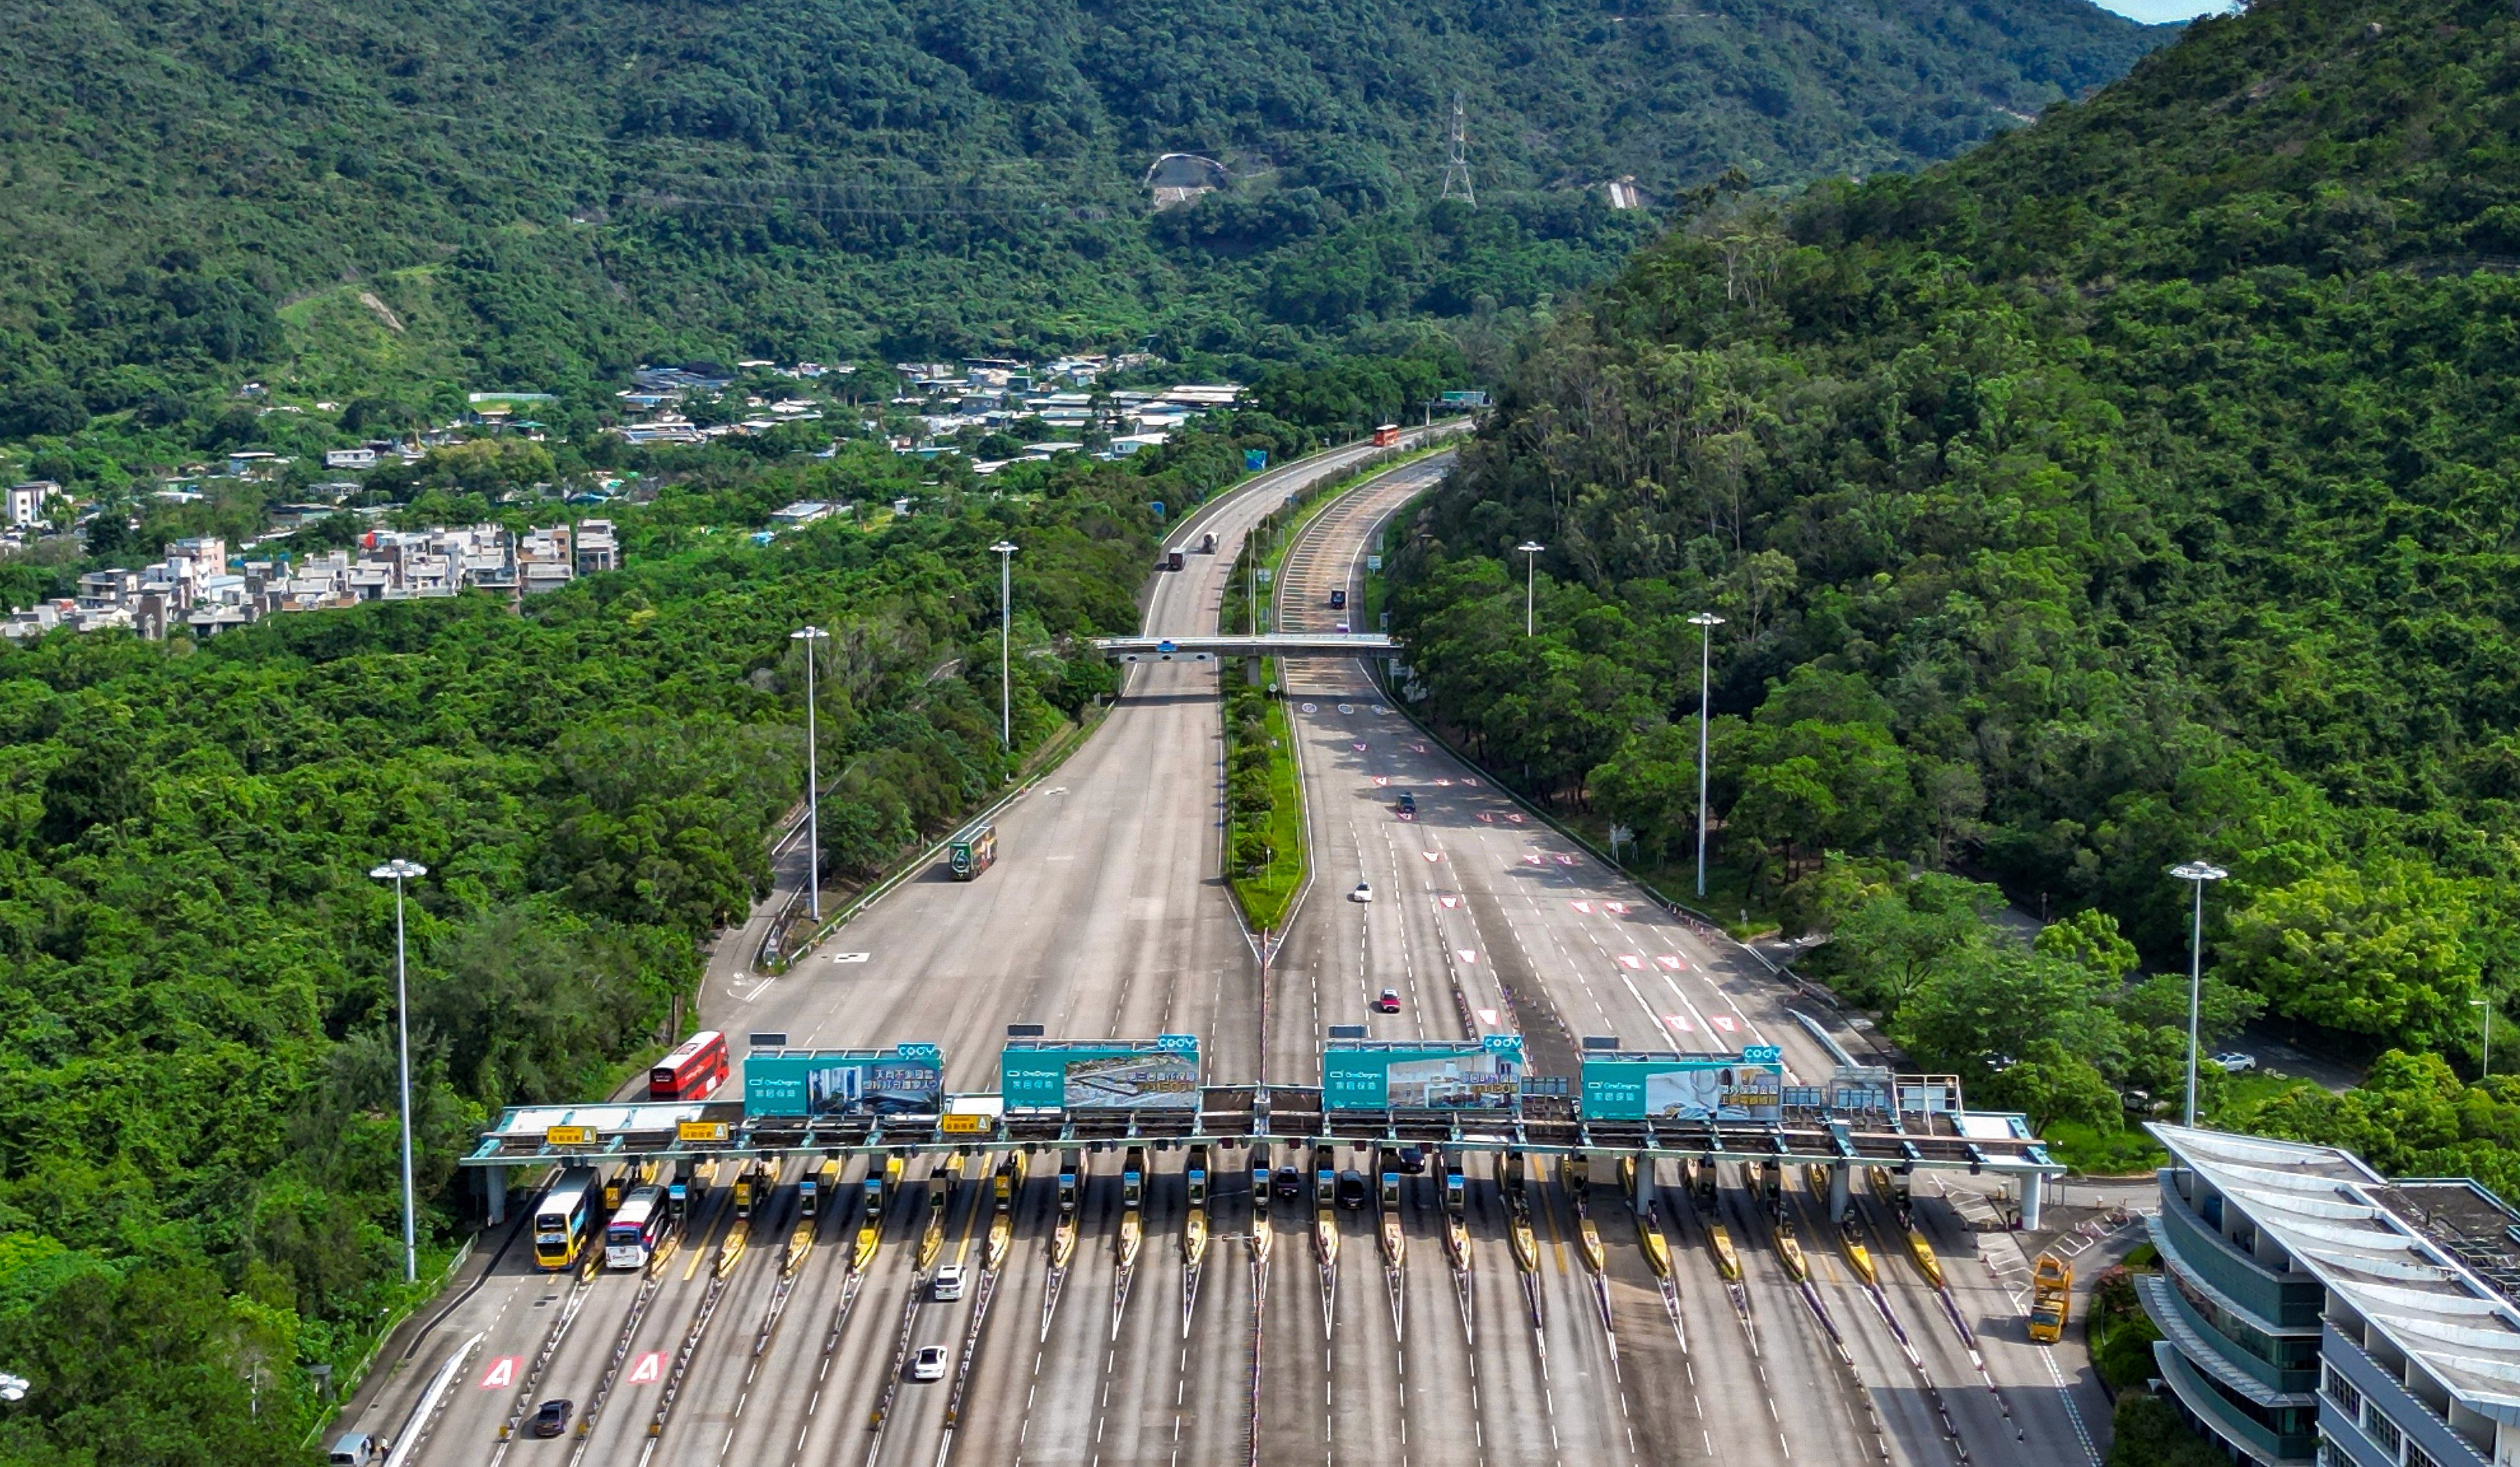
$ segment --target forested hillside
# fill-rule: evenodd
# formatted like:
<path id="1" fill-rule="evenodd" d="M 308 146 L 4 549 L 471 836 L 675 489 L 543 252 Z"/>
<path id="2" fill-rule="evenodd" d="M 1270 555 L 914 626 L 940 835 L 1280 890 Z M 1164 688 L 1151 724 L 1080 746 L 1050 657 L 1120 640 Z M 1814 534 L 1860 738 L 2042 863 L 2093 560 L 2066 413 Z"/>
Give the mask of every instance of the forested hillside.
<path id="1" fill-rule="evenodd" d="M 0 437 L 48 433 L 255 371 L 343 397 L 412 380 L 559 390 L 613 379 L 641 356 L 824 358 L 1124 343 L 1150 332 L 1170 350 L 1273 348 L 1420 313 L 1463 319 L 1518 310 L 1598 277 L 1642 237 L 1643 216 L 1609 212 L 1598 185 L 1632 174 L 1655 206 L 1734 169 L 1755 185 L 1937 160 L 2119 73 L 2162 36 L 2075 0 L 2006 4 L 1868 0 L 1824 12 L 1777 0 L 1724 0 L 1693 9 L 1524 0 L 1502 4 L 1049 3 L 780 0 L 742 7 L 585 1 L 90 0 L 0 14 Z M 1140 177 L 1167 151 L 1212 155 L 1236 175 L 1230 190 L 1150 222 Z M 1450 94 L 1465 93 L 1480 211 L 1432 217 Z"/>
<path id="2" fill-rule="evenodd" d="M 1130 628 L 1156 524 L 1148 500 L 1188 505 L 1240 475 L 1245 447 L 1299 453 L 1304 441 L 1257 415 L 1219 418 L 1122 466 L 1078 459 L 1011 468 L 986 499 L 922 485 L 923 464 L 871 444 L 766 466 L 726 448 L 688 453 L 672 487 L 623 519 L 631 565 L 511 611 L 486 595 L 277 617 L 200 644 L 104 632 L 0 645 L 0 1362 L 38 1384 L 25 1403 L 0 1411 L 0 1460 L 13 1464 L 292 1462 L 321 1408 L 308 1366 L 350 1367 L 400 1300 L 391 893 L 366 872 L 396 854 L 430 867 L 411 905 L 412 1000 L 424 1249 L 442 1260 L 472 1193 L 452 1179 L 454 1155 L 500 1105 L 602 1095 L 660 1043 L 699 975 L 698 945 L 769 888 L 765 837 L 803 785 L 803 667 L 788 631 L 810 620 L 834 629 L 819 682 L 824 854 L 842 879 L 874 871 L 995 795 L 1020 756 L 1114 683 L 1109 665 L 1068 638 Z M 992 541 L 1018 539 L 1013 758 L 1000 750 L 995 658 L 963 658 L 964 642 L 993 633 L 998 590 Z M 762 547 L 737 531 L 796 498 L 885 500 L 897 494 L 923 507 L 877 531 L 835 520 Z"/>
<path id="3" fill-rule="evenodd" d="M 1459 478 L 1418 527 L 1396 614 L 1438 714 L 1547 795 L 1636 825 L 1647 849 L 1684 853 L 1695 812 L 1696 611 L 1714 610 L 1716 843 L 1728 902 L 1855 934 L 1835 971 L 1929 1063 L 1972 1070 L 2047 1038 L 2098 1124 L 2116 1123 L 2106 1079 L 2162 1084 L 2159 1002 L 2122 1003 L 2118 925 L 2154 963 L 2183 965 L 2188 894 L 2163 868 L 2200 854 L 2233 873 L 2211 896 L 2208 940 L 2228 1021 L 2257 1003 L 2364 1049 L 2434 1048 L 2474 1064 L 2480 995 L 2499 1006 L 2515 978 L 2513 883 L 2520 878 L 2520 657 L 2514 642 L 2520 474 L 2520 21 L 2487 0 L 2273 0 L 2208 22 L 2103 92 L 1940 168 L 1707 216 L 1663 240 L 1534 351 Z M 2460 1103 L 2447 1070 L 2395 1067 L 2429 1122 L 2289 1115 L 2267 1124 L 2343 1127 L 2385 1165 L 2512 1174 L 2498 1146 L 2438 1149 L 2508 1133 L 2520 1112 Z M 1970 936 L 1994 893 L 1901 879 L 1906 860 L 1993 880 L 2029 911 L 2094 911 L 2085 936 L 2016 958 Z M 1541 539 L 1540 638 L 1519 638 L 1522 567 L 1508 546 Z"/>

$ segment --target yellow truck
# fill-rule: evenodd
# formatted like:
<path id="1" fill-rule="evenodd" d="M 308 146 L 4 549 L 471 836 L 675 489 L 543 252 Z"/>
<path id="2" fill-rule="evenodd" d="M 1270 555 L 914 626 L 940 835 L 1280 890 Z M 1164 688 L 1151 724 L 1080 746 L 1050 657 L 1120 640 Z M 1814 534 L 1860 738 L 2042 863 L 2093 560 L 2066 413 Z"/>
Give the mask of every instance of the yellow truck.
<path id="1" fill-rule="evenodd" d="M 2071 1266 L 2051 1254 L 2042 1254 L 2035 1263 L 2033 1281 L 2034 1294 L 2028 1328 L 2029 1338 L 2036 1343 L 2054 1344 L 2060 1339 L 2069 1315 L 2073 1273 Z"/>

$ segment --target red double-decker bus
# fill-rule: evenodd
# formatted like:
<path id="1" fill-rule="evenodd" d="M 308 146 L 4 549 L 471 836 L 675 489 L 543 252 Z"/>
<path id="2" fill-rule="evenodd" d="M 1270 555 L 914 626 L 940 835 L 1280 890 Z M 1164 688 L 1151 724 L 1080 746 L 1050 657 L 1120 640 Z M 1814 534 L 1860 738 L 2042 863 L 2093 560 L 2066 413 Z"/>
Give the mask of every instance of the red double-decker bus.
<path id="1" fill-rule="evenodd" d="M 706 1099 L 727 1078 L 730 1072 L 729 1051 L 722 1031 L 708 1031 L 697 1033 L 658 1062 L 652 1072 L 650 1094 L 651 1101 L 681 1101 Z"/>

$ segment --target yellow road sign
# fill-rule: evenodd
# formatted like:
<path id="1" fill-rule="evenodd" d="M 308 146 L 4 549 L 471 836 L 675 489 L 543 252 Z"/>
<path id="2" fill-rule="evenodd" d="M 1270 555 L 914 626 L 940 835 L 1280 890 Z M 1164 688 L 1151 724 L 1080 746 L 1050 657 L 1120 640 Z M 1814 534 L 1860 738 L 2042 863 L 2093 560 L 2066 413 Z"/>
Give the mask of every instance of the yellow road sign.
<path id="1" fill-rule="evenodd" d="M 707 1143 L 728 1141 L 731 1126 L 725 1122 L 699 1122 L 686 1121 L 678 1123 L 677 1133 L 678 1141 Z"/>
<path id="2" fill-rule="evenodd" d="M 555 1146 L 591 1145 L 598 1140 L 596 1126 L 568 1124 L 548 1126 L 544 1134 L 545 1145 Z"/>
<path id="3" fill-rule="evenodd" d="M 948 1114 L 940 1117 L 938 1128 L 941 1134 L 959 1134 L 968 1135 L 986 1134 L 989 1130 L 992 1118 L 983 1114 Z"/>

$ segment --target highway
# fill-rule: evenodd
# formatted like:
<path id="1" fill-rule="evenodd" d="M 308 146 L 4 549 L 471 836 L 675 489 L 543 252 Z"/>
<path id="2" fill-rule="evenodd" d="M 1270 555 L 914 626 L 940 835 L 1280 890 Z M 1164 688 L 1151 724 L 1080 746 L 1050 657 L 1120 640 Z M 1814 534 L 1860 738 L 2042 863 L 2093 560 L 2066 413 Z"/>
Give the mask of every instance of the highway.
<path id="1" fill-rule="evenodd" d="M 1330 1024 L 1362 1024 L 1377 1039 L 1521 1032 L 1535 1073 L 1571 1075 L 1583 1035 L 1614 1035 L 1633 1048 L 1730 1050 L 1757 1041 L 1780 1046 L 1791 1082 L 1824 1081 L 1835 1062 L 1793 1015 L 1786 988 L 1735 944 L 1701 935 L 1457 759 L 1391 707 L 1361 665 L 1323 660 L 1290 665 L 1285 683 L 1304 768 L 1316 876 L 1313 899 L 1273 965 L 1272 1071 L 1290 1074 Z M 1938 1199 L 1918 1199 L 1918 1224 L 1953 1258 L 1954 1300 L 1986 1349 L 1996 1391 L 1907 1259 L 1893 1218 L 1881 1223 L 1877 1294 L 1856 1276 L 1822 1201 L 1789 1176 L 1778 1213 L 1756 1201 L 1730 1168 L 1715 1208 L 1703 1211 L 1667 1185 L 1658 1190 L 1657 1219 L 1676 1253 L 1681 1321 L 1677 1329 L 1636 1247 L 1633 1209 L 1612 1187 L 1591 1186 L 1588 1205 L 1612 1247 L 1605 1332 L 1592 1282 L 1563 1263 L 1573 1202 L 1561 1186 L 1547 1187 L 1541 1318 L 1553 1365 L 1545 1395 L 1556 1449 L 1590 1459 L 1674 1460 L 1722 1452 L 1726 1460 L 1952 1462 L 1955 1435 L 1975 1460 L 2092 1461 L 2089 1423 L 2105 1419 L 2105 1402 L 2049 1375 L 2050 1354 L 2027 1343 L 2011 1304 L 1967 1256 L 1974 1243 Z M 1364 613 L 1365 556 L 1423 482 L 1406 470 L 1348 495 L 1310 523 L 1277 582 L 1279 626 L 1322 631 Z M 1725 1226 L 1742 1261 L 1740 1306 L 1708 1262 L 1713 1225 Z M 1778 1256 L 1779 1216 L 1802 1247 L 1812 1287 L 1806 1293 Z M 1400 1013 L 1375 1013 L 1369 1004 L 1384 986 L 1400 990 Z M 1634 1389 L 1629 1378 L 1690 1382 L 1690 1390 Z M 1619 1369 L 1592 1348 L 1604 1337 L 1619 1341 Z M 1329 608 L 1331 589 L 1345 588 L 1349 611 Z M 1837 1042 L 1860 1052 L 1862 1037 L 1840 1029 Z"/>
<path id="2" fill-rule="evenodd" d="M 1086 1152 L 1063 1267 L 1057 1154 L 1037 1154 L 1001 1213 L 990 1177 L 915 1158 L 885 1196 L 876 1246 L 858 1266 L 866 1161 L 849 1161 L 794 1269 L 784 1267 L 801 1216 L 793 1169 L 758 1199 L 733 1254 L 732 1169 L 698 1194 L 690 1236 L 652 1276 L 541 1274 L 520 1240 L 448 1312 L 358 1423 L 398 1431 L 429 1369 L 479 1334 L 447 1403 L 397 1462 L 648 1466 L 1245 1462 L 1284 1463 L 1855 1463 L 1957 1461 L 1922 1386 L 1936 1384 L 1975 1460 L 2090 1461 L 2037 1348 L 1988 1346 L 2005 1398 L 1987 1392 L 1929 1288 L 1885 1258 L 1883 1294 L 1920 1352 L 1913 1365 L 1845 1268 L 1827 1220 L 1787 1177 L 1783 1211 L 1807 1244 L 1818 1298 L 1848 1344 L 1842 1358 L 1778 1257 L 1775 1220 L 1732 1168 L 1708 1209 L 1671 1166 L 1649 1180 L 1654 1230 L 1669 1243 L 1669 1285 L 1651 1267 L 1619 1179 L 1544 1173 L 1510 1185 L 1482 1158 L 1468 1166 L 1461 1259 L 1449 1254 L 1439 1164 L 1401 1181 L 1396 1267 L 1373 1198 L 1317 1226 L 1308 1155 L 1299 1198 L 1254 1198 L 1245 1155 L 1212 1157 L 1207 1242 L 1192 1288 L 1183 1154 L 1150 1151 L 1142 1205 L 1126 1209 L 1117 1151 Z M 928 870 L 886 894 L 788 976 L 756 976 L 748 964 L 778 892 L 712 954 L 701 1014 L 734 1036 L 782 1030 L 795 1046 L 941 1045 L 949 1090 L 991 1090 L 1006 1025 L 1039 1022 L 1053 1038 L 1199 1034 L 1209 1082 L 1313 1078 L 1326 1026 L 1356 1022 L 1386 1037 L 1523 1032 L 1537 1073 L 1570 1075 L 1579 1034 L 1707 1049 L 1775 1041 L 1798 1076 L 1825 1077 L 1828 1057 L 1787 1015 L 1779 986 L 1729 945 L 1704 941 L 1419 736 L 1352 665 L 1297 666 L 1289 675 L 1318 878 L 1265 975 L 1220 883 L 1216 665 L 1139 664 L 1101 730 L 998 816 L 999 862 L 968 885 Z M 1212 629 L 1226 570 L 1248 527 L 1307 476 L 1337 475 L 1366 455 L 1352 447 L 1263 476 L 1176 531 L 1175 544 L 1213 528 L 1220 548 L 1153 580 L 1145 622 L 1153 635 Z M 1368 484 L 1316 518 L 1281 576 L 1282 627 L 1328 626 L 1326 576 L 1356 576 L 1369 531 L 1445 470 L 1441 456 Z M 2020 1330 L 2002 1286 L 1971 1261 L 1954 1263 L 1957 1307 L 1984 1334 Z M 501 1438 L 504 1423 L 556 1396 L 577 1402 L 572 1431 L 556 1441 Z M 1961 1260 L 1968 1241 L 1939 1200 L 1918 1201 L 1937 1247 Z M 949 1352 L 944 1382 L 909 1382 L 907 1358 L 927 1344 Z M 962 1300 L 933 1298 L 932 1267 L 954 1261 L 972 1274 Z M 1737 1293 L 1717 1265 L 1718 1226 L 1743 1264 Z M 1402 990 L 1399 1014 L 1368 1011 L 1384 986 Z M 1517 1261 L 1515 1217 L 1530 1224 L 1530 1268 Z M 1401 788 L 1418 795 L 1416 820 L 1391 811 Z M 1341 1150 L 1336 1165 L 1373 1172 L 1374 1158 Z M 1894 1236 L 1900 1220 L 1878 1208 L 1866 1222 Z"/>

